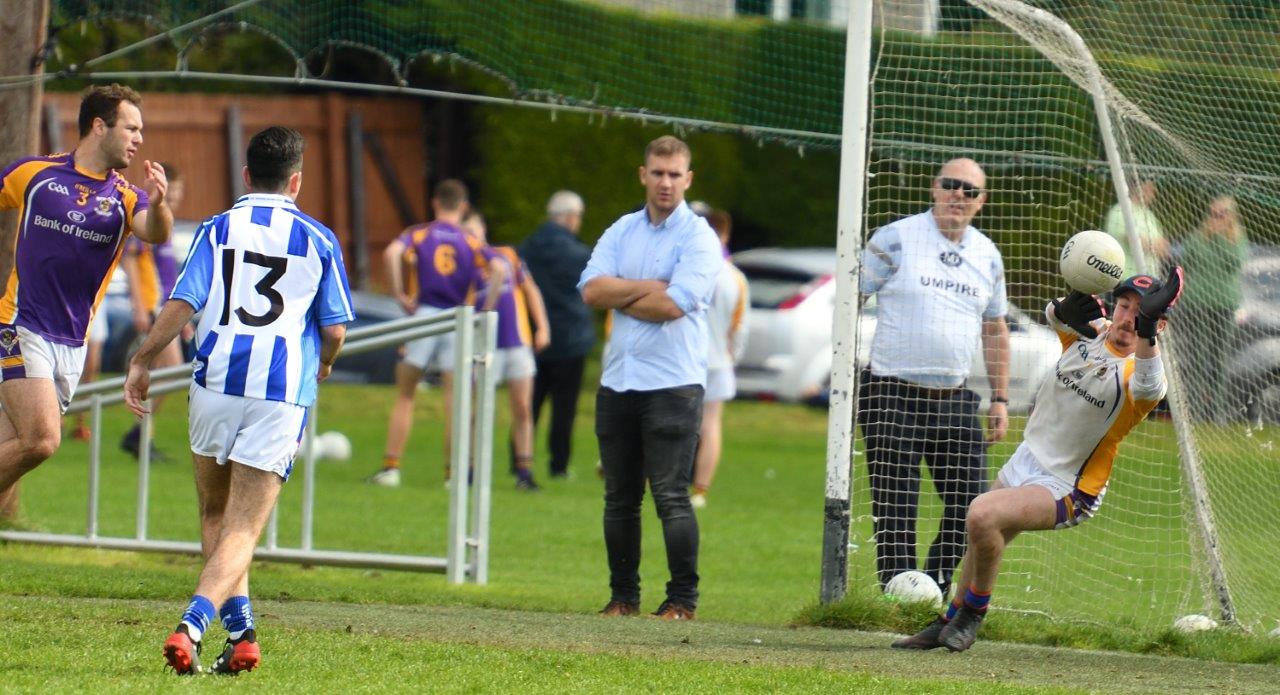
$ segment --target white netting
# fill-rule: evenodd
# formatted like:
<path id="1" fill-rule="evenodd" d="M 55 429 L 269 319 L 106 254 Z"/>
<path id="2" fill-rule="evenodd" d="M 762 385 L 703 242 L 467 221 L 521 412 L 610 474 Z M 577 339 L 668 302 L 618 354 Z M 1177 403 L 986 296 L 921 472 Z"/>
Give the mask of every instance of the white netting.
<path id="1" fill-rule="evenodd" d="M 1184 265 L 1189 285 L 1164 348 L 1173 370 L 1172 420 L 1163 407 L 1123 442 L 1103 509 L 1091 522 L 1069 532 L 1026 534 L 1011 546 L 997 590 L 997 605 L 1069 618 L 1159 627 L 1188 612 L 1218 613 L 1218 601 L 1185 463 L 1198 458 L 1237 617 L 1246 628 L 1274 627 L 1280 596 L 1267 575 L 1280 519 L 1280 458 L 1274 450 L 1280 371 L 1280 238 L 1275 188 L 1279 178 L 1276 19 L 1271 9 L 1240 19 L 1240 2 L 1018 2 L 1014 0 L 970 0 L 986 14 L 962 31 L 937 33 L 932 39 L 884 31 L 875 47 L 867 222 L 870 231 L 899 216 L 904 204 L 929 205 L 926 190 L 939 162 L 953 156 L 972 156 L 986 167 L 991 199 L 975 223 L 999 245 L 1005 259 L 1011 303 L 1037 315 L 1049 297 L 1063 288 L 1055 262 L 1062 243 L 1075 231 L 1093 228 L 1120 233 L 1130 257 L 1158 275 L 1173 261 Z M 1104 94 L 1130 194 L 1139 239 L 1162 237 L 1132 249 L 1120 214 L 1091 94 L 1096 83 Z M 929 489 L 922 494 L 920 556 L 926 553 L 938 513 Z M 870 510 L 865 494 L 855 499 L 855 533 L 870 537 Z M 1010 444 L 991 449 L 990 466 L 998 468 L 1019 439 L 1024 416 L 1016 416 Z M 1013 374 L 1033 371 L 1015 349 Z M 1235 243 L 1232 221 L 1238 221 L 1247 240 Z M 855 582 L 875 575 L 855 572 Z"/>

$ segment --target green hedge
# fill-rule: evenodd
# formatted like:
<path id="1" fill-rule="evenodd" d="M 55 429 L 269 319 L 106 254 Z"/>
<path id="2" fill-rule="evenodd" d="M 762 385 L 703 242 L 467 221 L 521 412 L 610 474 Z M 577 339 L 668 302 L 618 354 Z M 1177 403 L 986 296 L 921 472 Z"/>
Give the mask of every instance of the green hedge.
<path id="1" fill-rule="evenodd" d="M 310 70 L 352 79 L 386 79 L 374 56 L 382 56 L 414 85 L 668 114 L 712 121 L 830 133 L 839 131 L 844 34 L 818 25 L 750 19 L 706 20 L 631 12 L 573 0 L 382 0 L 354 3 L 335 0 L 278 0 L 230 17 L 274 33 L 213 31 L 190 56 L 192 68 L 239 73 L 290 74 L 294 65 L 277 40 L 306 58 Z M 933 38 L 896 34 L 876 42 L 877 94 L 869 201 L 873 225 L 925 208 L 929 178 L 940 159 L 993 147 L 1012 153 L 1000 159 L 985 156 L 993 195 L 979 222 L 1011 255 L 1015 281 L 1031 283 L 1049 272 L 1046 260 L 1071 231 L 1099 224 L 1111 197 L 1106 171 L 1092 171 L 1086 162 L 1102 158 L 1093 115 L 1084 94 L 1030 48 L 997 45 L 989 34 L 960 31 Z M 589 204 L 584 237 L 592 239 L 613 219 L 643 200 L 635 172 L 644 143 L 672 128 L 626 120 L 511 108 L 467 106 L 465 113 L 467 175 L 492 222 L 496 240 L 516 241 L 541 218 L 546 197 L 561 186 L 581 191 Z M 732 211 L 737 221 L 737 245 L 830 245 L 834 239 L 838 159 L 833 140 L 799 138 L 786 143 L 760 141 L 758 135 L 691 132 L 696 176 L 691 195 Z M 1280 111 L 1280 82 L 1274 72 L 1241 65 L 1199 65 L 1118 53 L 1098 57 L 1115 70 L 1119 86 L 1148 103 L 1176 103 L 1180 95 L 1205 108 L 1200 128 L 1233 128 L 1245 118 L 1271 123 Z M 161 0 L 54 0 L 55 25 L 105 10 L 113 16 L 146 16 L 171 27 L 220 3 Z M 134 24 L 116 22 L 83 34 L 73 22 L 61 35 L 52 68 L 80 62 L 144 35 Z M 160 46 L 112 63 L 111 68 L 170 68 L 175 49 Z M 1245 154 L 1271 171 L 1280 154 L 1260 128 Z M 170 81 L 144 89 L 210 89 L 210 84 Z M 334 40 L 361 45 L 362 51 L 324 49 Z M 1025 152 L 1057 158 L 1053 165 L 1026 161 Z M 1161 181 L 1191 191 L 1191 182 Z M 249 91 L 231 83 L 216 88 Z M 1244 135 L 1227 133 L 1234 144 Z"/>

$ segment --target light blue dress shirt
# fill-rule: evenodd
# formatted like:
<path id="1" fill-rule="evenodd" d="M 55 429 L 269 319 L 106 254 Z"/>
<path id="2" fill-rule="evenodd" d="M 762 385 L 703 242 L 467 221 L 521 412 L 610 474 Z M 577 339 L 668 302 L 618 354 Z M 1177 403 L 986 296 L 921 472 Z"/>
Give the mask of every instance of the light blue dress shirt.
<path id="1" fill-rule="evenodd" d="M 723 261 L 720 242 L 704 218 L 694 214 L 684 202 L 661 225 L 650 224 L 646 207 L 618 219 L 599 239 L 577 286 L 580 292 L 591 279 L 602 276 L 631 280 L 657 279 L 669 283 L 667 294 L 684 313 L 682 318 L 663 322 L 642 321 L 616 310 L 600 384 L 615 391 L 648 391 L 694 384 L 705 386 L 708 342 L 706 313 Z"/>

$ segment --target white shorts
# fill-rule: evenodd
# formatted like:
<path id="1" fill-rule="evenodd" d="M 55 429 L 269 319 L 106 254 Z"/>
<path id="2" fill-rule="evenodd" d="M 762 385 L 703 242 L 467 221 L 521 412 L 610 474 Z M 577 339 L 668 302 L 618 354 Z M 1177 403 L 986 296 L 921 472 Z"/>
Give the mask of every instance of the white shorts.
<path id="1" fill-rule="evenodd" d="M 731 367 L 716 369 L 710 369 L 707 373 L 707 381 L 704 401 L 719 402 L 732 400 L 736 394 L 736 381 L 734 371 Z"/>
<path id="2" fill-rule="evenodd" d="M 220 466 L 229 460 L 278 475 L 286 481 L 291 473 L 294 458 L 303 434 L 307 411 L 304 407 L 290 403 L 229 395 L 192 384 L 189 393 L 189 433 L 191 449 L 197 455 L 213 457 Z"/>
<path id="3" fill-rule="evenodd" d="M 106 342 L 108 338 L 108 321 L 105 310 L 96 312 L 90 323 L 87 337 L 87 341 L 101 344 Z"/>
<path id="4" fill-rule="evenodd" d="M 532 348 L 528 346 L 519 346 L 510 348 L 500 348 L 495 351 L 492 366 L 492 373 L 499 383 L 532 378 L 536 372 L 536 364 Z"/>
<path id="5" fill-rule="evenodd" d="M 403 362 L 420 370 L 424 370 L 433 365 L 441 372 L 452 372 L 454 368 L 454 350 L 456 333 L 450 332 L 409 341 L 405 344 Z M 415 312 L 414 317 L 433 315 L 447 310 L 428 306 L 420 306 Z"/>
<path id="6" fill-rule="evenodd" d="M 0 382 L 11 379 L 32 378 L 47 379 L 53 382 L 61 411 L 65 412 L 71 401 L 82 374 L 86 351 L 84 346 L 74 347 L 51 342 L 23 327 L 0 323 Z"/>
<path id="7" fill-rule="evenodd" d="M 1014 453 L 999 471 L 998 478 L 1005 487 L 1016 487 L 1028 485 L 1038 485 L 1049 490 L 1056 502 L 1057 510 L 1055 529 L 1062 529 L 1077 525 L 1091 518 L 1100 506 L 1105 492 L 1105 488 L 1095 497 L 1078 490 L 1073 484 L 1062 480 L 1045 469 L 1024 443 L 1018 446 Z"/>

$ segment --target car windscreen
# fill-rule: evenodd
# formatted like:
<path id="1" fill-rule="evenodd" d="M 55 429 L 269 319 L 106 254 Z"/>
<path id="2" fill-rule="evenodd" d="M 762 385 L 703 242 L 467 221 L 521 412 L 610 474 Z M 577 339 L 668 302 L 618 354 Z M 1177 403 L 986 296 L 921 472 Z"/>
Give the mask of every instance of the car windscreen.
<path id="1" fill-rule="evenodd" d="M 750 288 L 751 306 L 755 308 L 774 309 L 787 300 L 800 293 L 803 287 L 814 280 L 816 276 L 806 272 L 794 270 L 743 264 L 738 267 L 747 277 Z"/>

